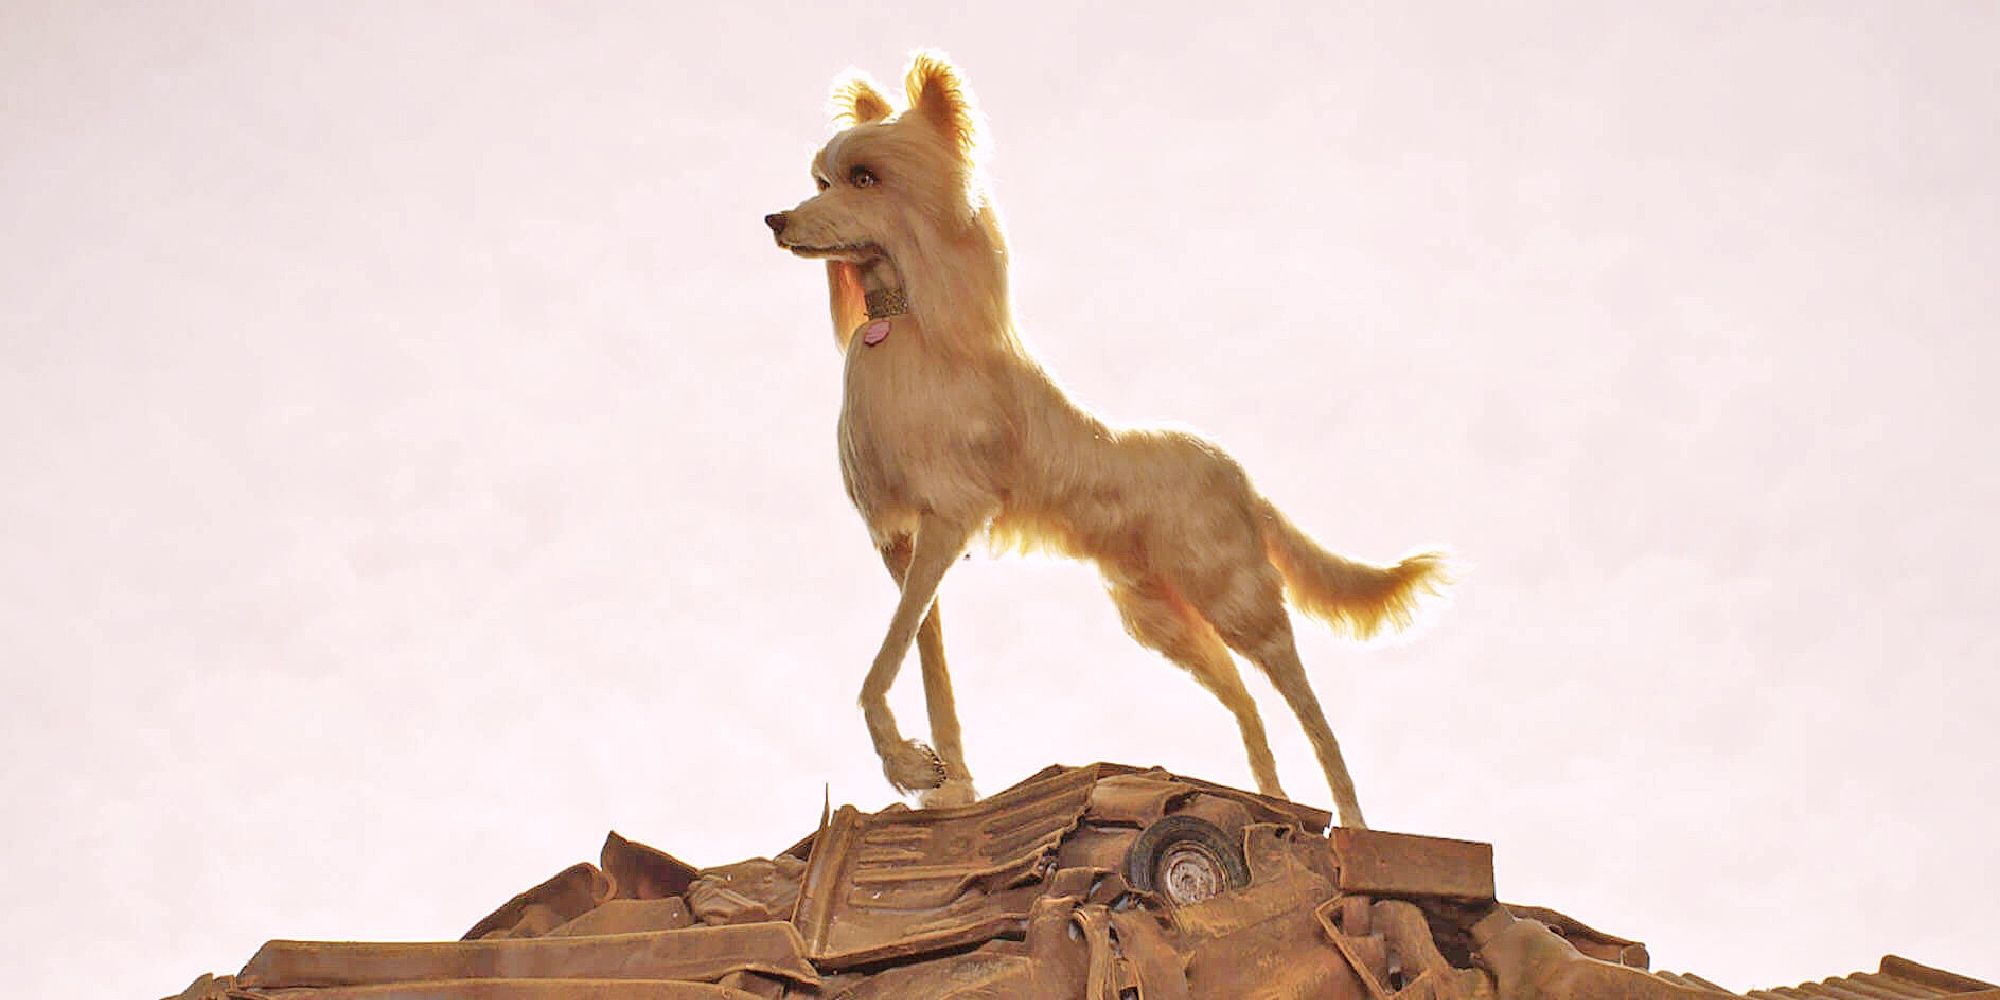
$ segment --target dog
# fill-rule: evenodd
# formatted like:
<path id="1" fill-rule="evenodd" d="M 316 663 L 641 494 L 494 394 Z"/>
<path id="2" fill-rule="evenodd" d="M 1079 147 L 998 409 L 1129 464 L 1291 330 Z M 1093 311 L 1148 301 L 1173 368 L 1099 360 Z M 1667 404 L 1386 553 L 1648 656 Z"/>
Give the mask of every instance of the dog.
<path id="1" fill-rule="evenodd" d="M 900 599 L 859 698 L 871 739 L 890 784 L 930 808 L 974 801 L 944 653 L 936 593 L 946 571 L 982 533 L 998 548 L 1047 551 L 1095 562 L 1129 634 L 1187 671 L 1234 714 L 1260 793 L 1284 797 L 1262 722 L 1230 651 L 1250 661 L 1275 685 L 1311 741 L 1344 827 L 1366 826 L 1346 764 L 1296 651 L 1286 602 L 1357 638 L 1409 624 L 1420 598 L 1448 583 L 1442 553 L 1422 552 L 1385 567 L 1352 561 L 1324 550 L 1261 496 L 1241 466 L 1214 444 L 1186 432 L 1113 427 L 1072 401 L 1022 346 L 1011 317 L 1006 239 L 985 179 L 985 126 L 965 77 L 941 52 L 917 52 L 905 76 L 906 107 L 898 111 L 867 76 L 852 71 L 834 83 L 835 134 L 811 161 L 816 195 L 764 219 L 781 249 L 825 262 L 835 340 L 846 361 L 837 443 L 846 490 L 900 589 Z M 902 737 L 885 698 L 913 642 L 918 649 L 934 748 Z"/>

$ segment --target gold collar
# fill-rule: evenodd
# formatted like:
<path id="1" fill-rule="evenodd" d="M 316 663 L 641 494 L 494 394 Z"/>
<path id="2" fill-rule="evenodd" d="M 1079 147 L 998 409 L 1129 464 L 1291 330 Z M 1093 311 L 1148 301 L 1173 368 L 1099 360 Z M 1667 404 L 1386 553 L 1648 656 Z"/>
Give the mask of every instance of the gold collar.
<path id="1" fill-rule="evenodd" d="M 909 309 L 908 302 L 902 290 L 892 288 L 869 291 L 864 296 L 867 314 L 870 319 L 882 319 L 907 313 Z"/>

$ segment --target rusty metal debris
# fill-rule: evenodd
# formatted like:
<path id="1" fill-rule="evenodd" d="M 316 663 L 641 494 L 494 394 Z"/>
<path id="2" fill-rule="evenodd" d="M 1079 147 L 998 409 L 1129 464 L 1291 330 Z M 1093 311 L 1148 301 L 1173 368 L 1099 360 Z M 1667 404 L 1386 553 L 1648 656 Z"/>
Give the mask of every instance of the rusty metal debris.
<path id="1" fill-rule="evenodd" d="M 1696 976 L 1649 972 L 1646 948 L 1547 909 L 1497 902 L 1488 844 L 1327 826 L 1326 812 L 1152 769 L 1099 765 L 1050 768 L 982 802 L 944 809 L 837 810 L 813 834 L 780 856 L 702 870 L 612 832 L 595 864 L 578 864 L 505 902 L 456 941 L 397 943 L 271 941 L 236 976 L 200 977 L 178 1000 L 1004 1000 L 1208 1000 L 1251 996 L 1284 1000 L 1684 1000 L 1734 995 Z M 1877 972 L 1748 997 L 1950 996 L 2000 1000 L 1998 987 L 1889 956 Z"/>

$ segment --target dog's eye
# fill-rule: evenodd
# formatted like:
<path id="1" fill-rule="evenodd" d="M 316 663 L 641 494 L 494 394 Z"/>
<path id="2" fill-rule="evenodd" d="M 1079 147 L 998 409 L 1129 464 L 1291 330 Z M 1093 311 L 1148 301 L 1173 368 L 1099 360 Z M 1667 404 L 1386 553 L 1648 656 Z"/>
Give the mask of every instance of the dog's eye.
<path id="1" fill-rule="evenodd" d="M 823 191 L 827 190 L 830 186 L 830 182 L 823 177 L 815 175 L 813 179 L 818 190 Z"/>
<path id="2" fill-rule="evenodd" d="M 874 186 L 879 182 L 875 175 L 865 166 L 857 165 L 850 172 L 850 181 L 854 186 L 865 188 Z"/>

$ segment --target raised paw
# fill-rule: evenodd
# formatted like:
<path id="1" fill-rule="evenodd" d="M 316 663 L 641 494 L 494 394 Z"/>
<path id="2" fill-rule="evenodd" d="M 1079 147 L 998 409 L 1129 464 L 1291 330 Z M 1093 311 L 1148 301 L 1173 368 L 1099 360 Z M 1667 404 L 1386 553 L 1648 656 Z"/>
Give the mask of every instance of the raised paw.
<path id="1" fill-rule="evenodd" d="M 912 739 L 892 748 L 883 758 L 884 775 L 899 793 L 922 792 L 938 788 L 945 782 L 945 767 L 938 755 L 928 745 Z"/>

